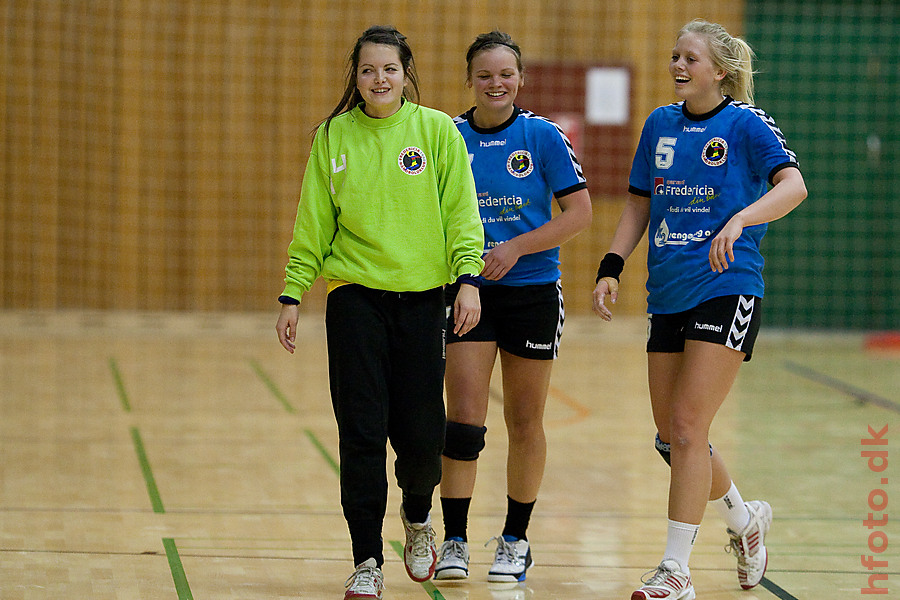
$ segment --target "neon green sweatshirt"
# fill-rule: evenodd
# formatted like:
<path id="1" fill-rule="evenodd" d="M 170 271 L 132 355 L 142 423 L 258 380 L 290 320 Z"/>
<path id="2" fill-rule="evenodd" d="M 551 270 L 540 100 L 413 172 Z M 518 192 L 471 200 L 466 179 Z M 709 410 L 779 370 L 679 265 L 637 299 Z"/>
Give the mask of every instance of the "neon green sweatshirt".
<path id="1" fill-rule="evenodd" d="M 328 281 L 342 281 L 390 291 L 421 291 L 447 284 L 463 274 L 478 275 L 483 267 L 483 232 L 465 143 L 449 116 L 441 112 L 406 101 L 397 113 L 385 119 L 369 118 L 359 106 L 332 119 L 327 136 L 323 124 L 316 133 L 305 172 L 287 267 L 283 295 L 299 300 L 320 275 Z"/>

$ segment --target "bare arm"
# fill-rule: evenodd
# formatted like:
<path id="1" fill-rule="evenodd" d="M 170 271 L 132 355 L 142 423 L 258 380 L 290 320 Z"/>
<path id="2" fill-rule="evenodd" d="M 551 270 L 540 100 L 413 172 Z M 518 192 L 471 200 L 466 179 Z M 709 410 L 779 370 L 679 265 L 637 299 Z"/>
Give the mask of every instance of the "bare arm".
<path id="1" fill-rule="evenodd" d="M 491 249 L 484 257 L 485 265 L 481 276 L 491 280 L 499 280 L 515 265 L 521 256 L 547 250 L 561 245 L 575 236 L 590 225 L 592 218 L 592 209 L 588 189 L 581 189 L 557 200 L 562 212 L 540 227 L 518 236 Z"/>
<path id="2" fill-rule="evenodd" d="M 751 204 L 733 216 L 711 242 L 709 258 L 711 269 L 720 273 L 727 269 L 729 261 L 734 262 L 733 246 L 745 227 L 766 223 L 782 218 L 799 205 L 807 197 L 807 191 L 801 172 L 796 168 L 791 167 L 780 170 L 773 178 L 773 187 L 755 202 Z"/>
<path id="3" fill-rule="evenodd" d="M 650 199 L 641 196 L 631 195 L 622 212 L 610 248 L 610 252 L 617 254 L 624 259 L 628 258 L 640 241 L 648 227 L 650 215 Z M 613 278 L 605 277 L 598 282 L 592 294 L 593 300 L 592 307 L 593 311 L 606 321 L 611 321 L 612 314 L 604 299 L 609 295 L 611 302 L 615 304 L 618 294 L 618 282 Z"/>

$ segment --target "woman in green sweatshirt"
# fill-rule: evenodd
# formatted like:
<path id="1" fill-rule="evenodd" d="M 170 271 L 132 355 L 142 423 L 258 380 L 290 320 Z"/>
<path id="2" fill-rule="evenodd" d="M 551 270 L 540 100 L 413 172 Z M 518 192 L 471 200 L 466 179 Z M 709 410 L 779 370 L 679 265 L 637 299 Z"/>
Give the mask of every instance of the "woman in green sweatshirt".
<path id="1" fill-rule="evenodd" d="M 381 532 L 387 504 L 386 445 L 389 439 L 396 454 L 395 475 L 403 494 L 401 517 L 406 530 L 405 563 L 409 577 L 422 582 L 433 575 L 436 556 L 430 513 L 433 491 L 440 480 L 445 421 L 443 390 L 445 325 L 442 286 L 457 280 L 464 284 L 454 306 L 455 334 L 467 333 L 480 319 L 479 274 L 483 266 L 483 232 L 465 143 L 448 115 L 416 104 L 418 89 L 412 54 L 405 37 L 394 28 L 375 26 L 362 33 L 351 54 L 344 94 L 334 111 L 317 130 L 303 180 L 277 325 L 278 339 L 288 352 L 294 352 L 299 302 L 320 275 L 327 283 L 326 324 L 331 395 L 339 433 L 342 508 L 350 530 L 355 572 L 348 581 L 345 598 L 381 598 L 383 553 Z"/>

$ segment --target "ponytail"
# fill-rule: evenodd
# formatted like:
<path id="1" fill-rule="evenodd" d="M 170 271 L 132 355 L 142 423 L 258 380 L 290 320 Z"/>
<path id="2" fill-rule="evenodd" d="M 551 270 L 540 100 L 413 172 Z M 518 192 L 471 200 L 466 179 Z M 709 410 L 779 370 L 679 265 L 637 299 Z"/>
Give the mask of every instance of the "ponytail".
<path id="1" fill-rule="evenodd" d="M 753 78 L 754 73 L 752 64 L 755 54 L 747 42 L 741 38 L 730 35 L 722 25 L 697 19 L 685 25 L 678 33 L 678 39 L 688 33 L 694 33 L 705 37 L 710 51 L 711 58 L 716 67 L 720 68 L 727 73 L 721 84 L 723 93 L 741 102 L 753 104 L 754 83 Z"/>

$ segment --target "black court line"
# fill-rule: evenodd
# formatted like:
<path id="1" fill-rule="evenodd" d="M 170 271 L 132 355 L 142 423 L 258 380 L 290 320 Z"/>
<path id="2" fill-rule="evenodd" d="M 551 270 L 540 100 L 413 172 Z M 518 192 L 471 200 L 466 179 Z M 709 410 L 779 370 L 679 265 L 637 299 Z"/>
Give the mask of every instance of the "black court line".
<path id="1" fill-rule="evenodd" d="M 788 371 L 814 382 L 819 383 L 849 396 L 861 404 L 869 404 L 900 413 L 900 403 L 891 400 L 852 385 L 845 382 L 792 361 L 785 361 L 785 367 Z"/>
<path id="2" fill-rule="evenodd" d="M 760 585 L 782 600 L 799 600 L 799 599 L 782 588 L 765 577 L 763 577 L 760 583 Z"/>

